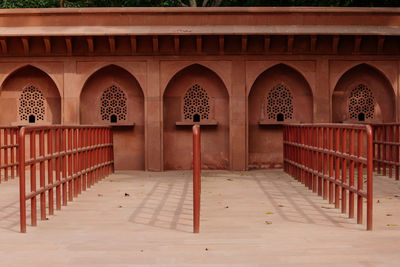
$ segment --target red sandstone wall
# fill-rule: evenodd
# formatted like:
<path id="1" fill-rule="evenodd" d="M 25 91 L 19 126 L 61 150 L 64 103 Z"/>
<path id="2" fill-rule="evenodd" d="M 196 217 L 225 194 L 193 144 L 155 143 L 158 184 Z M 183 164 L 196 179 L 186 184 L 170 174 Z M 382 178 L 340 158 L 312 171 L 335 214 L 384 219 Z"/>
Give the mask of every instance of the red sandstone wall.
<path id="1" fill-rule="evenodd" d="M 168 85 L 163 98 L 164 130 L 163 134 L 164 148 L 164 169 L 192 169 L 192 131 L 191 126 L 175 126 L 176 122 L 183 120 L 182 115 L 182 99 L 187 89 L 197 84 L 206 90 L 211 100 L 210 102 L 212 111 L 210 116 L 218 122 L 218 126 L 201 126 L 202 150 L 202 167 L 208 169 L 229 169 L 229 99 L 227 91 L 221 79 L 214 73 L 208 69 L 199 65 L 194 65 L 184 69 L 174 76 Z"/>
<path id="2" fill-rule="evenodd" d="M 265 97 L 275 85 L 283 84 L 291 91 L 293 99 L 293 119 L 284 121 L 283 123 L 298 122 L 312 122 L 312 109 L 313 103 L 311 90 L 308 84 L 300 73 L 286 65 L 280 64 L 269 69 L 262 73 L 257 79 L 251 89 L 248 100 L 249 106 L 249 159 L 248 168 L 272 168 L 281 166 L 283 159 L 282 151 L 283 147 L 282 140 L 282 125 L 274 125 L 279 122 L 273 120 L 265 121 L 271 125 L 260 125 L 259 123 L 263 119 L 263 112 Z"/>
<path id="3" fill-rule="evenodd" d="M 0 114 L 0 125 L 8 125 L 12 124 L 25 125 L 29 124 L 27 121 L 21 120 L 18 112 L 19 104 L 19 100 L 24 89 L 32 85 L 36 88 L 41 91 L 45 99 L 44 108 L 45 106 L 45 113 L 44 120 L 37 120 L 36 124 L 61 124 L 61 100 L 59 92 L 53 80 L 44 72 L 32 66 L 28 66 L 17 70 L 9 75 L 3 84 L 0 97 L 0 104 L 2 111 Z"/>
<path id="4" fill-rule="evenodd" d="M 122 170 L 130 169 L 131 170 L 141 170 L 145 169 L 144 154 L 144 99 L 142 91 L 136 79 L 124 69 L 114 66 L 109 66 L 98 71 L 89 78 L 82 91 L 80 106 L 80 118 L 81 124 L 88 124 L 113 125 L 114 148 L 115 168 Z M 119 121 L 115 124 L 102 120 L 100 109 L 101 101 L 100 99 L 104 91 L 112 85 L 116 85 L 126 93 L 127 101 L 127 116 L 125 121 Z"/>

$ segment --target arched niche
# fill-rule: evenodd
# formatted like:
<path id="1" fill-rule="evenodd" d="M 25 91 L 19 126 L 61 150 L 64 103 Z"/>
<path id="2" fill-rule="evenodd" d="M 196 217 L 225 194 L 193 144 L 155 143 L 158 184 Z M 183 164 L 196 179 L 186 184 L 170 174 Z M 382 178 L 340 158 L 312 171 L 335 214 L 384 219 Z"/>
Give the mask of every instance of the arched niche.
<path id="1" fill-rule="evenodd" d="M 249 146 L 248 168 L 272 168 L 281 167 L 283 162 L 282 125 L 286 123 L 301 122 L 312 122 L 313 112 L 313 100 L 311 88 L 300 72 L 284 64 L 278 64 L 260 74 L 254 83 L 249 93 L 248 102 Z"/>
<path id="2" fill-rule="evenodd" d="M 143 170 L 145 167 L 145 158 L 144 115 L 144 98 L 142 90 L 136 79 L 129 72 L 122 68 L 114 65 L 110 65 L 103 68 L 91 75 L 84 85 L 80 97 L 80 120 L 81 124 L 100 125 L 112 125 L 114 141 L 114 152 L 115 168 L 118 170 Z"/>
<path id="3" fill-rule="evenodd" d="M 198 120 L 201 126 L 202 142 L 202 167 L 206 169 L 225 169 L 229 168 L 229 98 L 227 90 L 219 76 L 209 69 L 199 64 L 195 64 L 185 68 L 177 73 L 169 82 L 163 96 L 163 147 L 164 169 L 192 169 L 192 129 L 193 119 Z M 196 108 L 188 103 L 186 99 L 192 92 L 200 94 L 206 93 L 207 97 L 203 97 L 198 99 L 194 96 L 193 101 L 200 101 L 208 98 L 209 112 L 198 113 L 199 117 L 195 116 L 197 112 L 192 112 L 193 114 L 184 111 L 188 108 Z"/>
<path id="4" fill-rule="evenodd" d="M 393 89 L 389 81 L 380 71 L 369 65 L 365 64 L 360 64 L 345 72 L 339 80 L 335 87 L 332 98 L 332 121 L 338 123 L 343 122 L 356 123 L 360 122 L 363 123 L 367 122 L 372 123 L 391 122 L 395 121 L 395 97 Z"/>
<path id="5" fill-rule="evenodd" d="M 52 124 L 61 124 L 61 98 L 57 86 L 47 73 L 35 67 L 29 65 L 18 69 L 12 73 L 7 77 L 2 85 L 0 99 L 0 105 L 5 112 L 0 113 L 0 125 L 29 125 Z"/>

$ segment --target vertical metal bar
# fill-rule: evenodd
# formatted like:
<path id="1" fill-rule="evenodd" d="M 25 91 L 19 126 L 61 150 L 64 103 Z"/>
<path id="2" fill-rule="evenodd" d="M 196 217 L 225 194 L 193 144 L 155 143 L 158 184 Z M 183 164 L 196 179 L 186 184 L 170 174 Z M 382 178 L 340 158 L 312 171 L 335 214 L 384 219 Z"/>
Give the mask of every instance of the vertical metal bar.
<path id="1" fill-rule="evenodd" d="M 324 128 L 323 131 L 323 147 L 325 151 L 328 149 L 328 128 Z M 326 152 L 323 152 L 324 159 L 323 162 L 323 175 L 326 176 L 328 173 L 328 156 Z M 328 191 L 327 181 L 325 177 L 324 177 L 323 182 L 323 199 L 326 200 L 327 198 L 327 189 Z"/>
<path id="2" fill-rule="evenodd" d="M 363 218 L 363 201 L 362 196 L 358 193 L 357 194 L 357 222 L 358 224 L 362 224 Z M 357 185 L 357 192 L 360 192 L 363 190 L 363 163 L 359 162 L 358 163 L 358 168 L 357 172 L 358 176 Z M 359 158 L 363 156 L 363 131 L 359 129 L 358 134 L 358 151 L 357 155 Z"/>
<path id="3" fill-rule="evenodd" d="M 93 150 L 94 131 L 93 129 L 89 129 L 89 141 L 90 145 L 89 156 L 89 171 L 90 181 L 90 185 L 89 187 L 93 185 L 94 181 L 93 170 L 93 161 L 94 163 Z"/>
<path id="4" fill-rule="evenodd" d="M 386 149 L 387 133 L 386 128 L 384 125 L 383 127 L 382 140 L 384 143 L 382 144 L 383 146 L 382 154 L 383 156 L 382 169 L 383 167 L 383 175 L 386 176 L 386 162 L 385 164 L 386 158 L 386 151 L 387 153 Z"/>
<path id="5" fill-rule="evenodd" d="M 82 154 L 83 136 L 83 129 L 79 128 L 81 129 L 78 129 L 78 150 L 79 148 L 78 157 L 78 170 L 80 174 L 79 176 L 78 185 L 79 192 L 77 193 L 81 194 L 82 192 L 82 174 L 83 158 Z"/>
<path id="6" fill-rule="evenodd" d="M 73 131 L 70 127 L 68 130 L 68 156 L 68 178 L 70 179 L 68 183 L 68 200 L 71 201 L 73 200 L 73 181 L 72 177 L 73 175 L 73 171 L 72 166 L 73 168 L 72 161 L 73 163 L 72 144 L 72 137 Z"/>
<path id="7" fill-rule="evenodd" d="M 30 159 L 34 160 L 35 162 L 36 157 L 36 134 L 35 130 L 34 130 L 30 132 Z M 30 174 L 31 192 L 36 192 L 36 164 L 34 161 L 30 166 Z M 31 225 L 36 227 L 37 223 L 37 217 L 36 200 L 36 196 L 31 197 Z"/>
<path id="8" fill-rule="evenodd" d="M 399 127 L 398 125 L 394 128 L 396 129 L 395 134 L 395 140 L 396 144 L 395 149 L 395 164 L 396 162 L 395 172 L 396 180 L 399 180 L 399 166 L 396 164 L 400 163 L 399 160 L 399 146 L 400 140 Z"/>
<path id="9" fill-rule="evenodd" d="M 323 154 L 324 153 L 320 152 L 318 154 L 318 173 L 319 175 L 322 174 L 323 172 L 322 168 L 323 158 Z M 323 148 L 322 137 L 322 132 L 323 128 L 322 127 L 318 127 L 317 129 L 318 133 L 318 149 L 322 149 Z M 317 185 L 318 196 L 322 196 L 322 178 L 319 176 L 318 176 L 318 180 Z"/>
<path id="10" fill-rule="evenodd" d="M 18 135 L 19 142 L 18 140 L 19 146 L 18 152 L 19 170 L 19 182 L 20 208 L 20 232 L 22 233 L 26 233 L 26 191 L 25 170 L 25 129 L 23 126 L 20 130 L 19 137 Z"/>
<path id="11" fill-rule="evenodd" d="M 193 233 L 199 233 L 200 221 L 200 206 L 201 184 L 200 186 L 201 180 L 201 163 L 200 132 L 200 128 L 198 125 L 194 125 L 193 128 L 193 222 L 194 220 L 193 229 Z"/>
<path id="12" fill-rule="evenodd" d="M 48 153 L 47 153 L 50 157 L 48 161 L 48 183 L 49 185 L 53 185 L 53 164 L 54 162 L 51 156 L 53 156 L 53 131 L 54 130 L 50 129 L 47 132 L 47 145 Z M 54 214 L 54 189 L 52 186 L 49 190 L 48 198 L 49 204 L 49 214 L 52 215 Z"/>
<path id="13" fill-rule="evenodd" d="M 77 138 L 77 129 L 71 129 L 73 136 L 73 149 L 72 147 L 73 153 L 72 155 L 73 163 L 72 175 L 76 177 L 73 180 L 73 196 L 76 197 L 78 196 L 79 189 L 78 188 L 78 179 L 79 179 L 76 175 L 78 171 L 77 164 L 78 166 L 78 160 L 77 145 L 78 147 Z"/>
<path id="14" fill-rule="evenodd" d="M 366 133 L 367 137 L 367 230 L 372 230 L 373 226 L 373 169 L 372 142 L 372 131 L 371 126 L 367 125 Z"/>
<path id="15" fill-rule="evenodd" d="M 62 179 L 63 183 L 62 190 L 63 194 L 62 195 L 63 201 L 63 205 L 66 206 L 67 204 L 67 160 L 67 154 L 66 156 L 67 150 L 67 130 L 64 128 L 62 128 L 62 153 L 64 153 L 62 157 Z"/>
<path id="16" fill-rule="evenodd" d="M 18 165 L 19 166 L 19 131 L 17 128 L 16 133 L 16 146 L 17 144 L 16 149 L 16 161 Z M 20 169 L 18 166 L 16 169 L 16 176 L 19 176 L 19 173 Z"/>
<path id="17" fill-rule="evenodd" d="M 15 174 L 14 173 L 15 169 L 16 169 L 14 165 L 15 163 L 14 155 L 15 149 L 14 144 L 15 146 L 14 140 L 14 136 L 16 131 L 12 128 L 10 130 L 10 143 L 12 146 L 10 150 L 11 151 L 10 155 L 11 171 L 11 179 L 13 179 L 15 178 Z"/>
<path id="18" fill-rule="evenodd" d="M 339 202 L 340 196 L 339 186 L 338 184 L 340 180 L 340 158 L 337 156 L 335 156 L 335 182 L 336 180 L 335 187 L 335 207 L 338 208 L 339 208 L 340 204 Z M 335 151 L 338 152 L 339 152 L 340 146 L 340 129 L 338 128 L 336 129 L 335 130 Z"/>
<path id="19" fill-rule="evenodd" d="M 347 191 L 345 187 L 342 185 L 346 185 L 347 183 L 347 160 L 348 159 L 344 158 L 342 160 L 342 171 L 341 190 L 341 198 L 342 206 L 341 211 L 342 213 L 346 213 L 347 207 Z M 347 129 L 342 129 L 342 153 L 347 153 Z"/>
<path id="20" fill-rule="evenodd" d="M 381 172 L 381 145 L 379 142 L 377 145 L 377 156 L 378 160 L 377 165 L 377 171 L 379 175 Z M 379 126 L 375 127 L 377 128 L 376 139 L 377 141 L 381 141 L 381 127 Z"/>
<path id="21" fill-rule="evenodd" d="M 354 178 L 355 164 L 354 160 L 350 160 L 349 173 L 349 185 L 351 188 L 354 187 Z M 355 131 L 353 128 L 350 132 L 349 141 L 349 153 L 350 155 L 354 155 L 355 150 L 354 149 L 355 144 L 354 143 L 355 135 Z M 349 192 L 349 218 L 354 218 L 354 192 L 350 191 Z"/>
<path id="22" fill-rule="evenodd" d="M 82 190 L 85 191 L 86 191 L 87 176 L 86 172 L 86 168 L 87 160 L 88 156 L 87 151 L 83 151 L 82 154 L 82 162 L 81 169 L 83 174 L 82 179 Z M 87 130 L 86 128 L 82 130 L 82 149 L 86 149 L 87 147 Z"/>
<path id="23" fill-rule="evenodd" d="M 8 130 L 6 127 L 4 130 L 4 151 L 3 149 L 4 153 L 4 177 L 5 181 L 8 181 L 8 166 L 7 168 L 8 162 L 8 147 L 7 149 L 8 143 Z M 1 176 L 0 178 L 1 180 Z"/>
<path id="24" fill-rule="evenodd" d="M 61 161 L 60 150 L 60 138 L 61 140 L 60 128 L 56 128 L 55 135 L 55 150 L 57 154 L 56 161 L 56 181 L 59 182 L 61 181 L 60 174 Z M 61 185 L 58 185 L 56 188 L 56 209 L 59 210 L 61 209 Z"/>
<path id="25" fill-rule="evenodd" d="M 111 166 L 111 170 L 113 174 L 115 172 L 114 157 L 114 150 L 113 133 L 112 128 L 109 129 L 110 135 L 110 139 L 111 145 L 110 149 L 112 165 Z"/>
<path id="26" fill-rule="evenodd" d="M 392 178 L 392 172 L 393 156 L 393 146 L 391 143 L 389 146 L 389 163 L 390 161 L 388 168 L 389 166 L 389 177 Z M 395 127 L 390 125 L 388 126 L 389 134 L 389 142 L 392 143 L 393 143 L 393 127 Z"/>
<path id="27" fill-rule="evenodd" d="M 314 149 L 317 148 L 318 138 L 318 129 L 317 127 L 313 127 L 313 145 L 312 145 Z M 313 169 L 314 171 L 317 170 L 318 162 L 318 152 L 314 150 L 313 157 Z M 313 177 L 312 188 L 313 192 L 317 192 L 317 183 L 318 175 L 317 177 L 314 173 Z"/>
<path id="28" fill-rule="evenodd" d="M 334 141 L 333 134 L 334 130 L 333 128 L 329 128 L 329 151 L 333 151 L 334 147 L 334 146 L 333 139 Z M 332 154 L 330 154 L 329 157 L 329 178 L 332 179 L 333 179 L 333 170 L 334 164 L 333 166 L 334 160 L 334 158 Z M 333 195 L 334 197 L 334 183 L 330 181 L 329 182 L 329 203 L 332 204 L 334 200 Z"/>
<path id="29" fill-rule="evenodd" d="M 43 158 L 44 156 L 44 130 L 40 130 L 39 135 L 39 154 L 41 158 L 40 161 L 39 165 L 40 171 L 40 189 L 45 188 L 45 162 Z M 46 190 L 42 190 L 44 191 L 40 193 L 40 204 L 41 220 L 46 220 Z"/>

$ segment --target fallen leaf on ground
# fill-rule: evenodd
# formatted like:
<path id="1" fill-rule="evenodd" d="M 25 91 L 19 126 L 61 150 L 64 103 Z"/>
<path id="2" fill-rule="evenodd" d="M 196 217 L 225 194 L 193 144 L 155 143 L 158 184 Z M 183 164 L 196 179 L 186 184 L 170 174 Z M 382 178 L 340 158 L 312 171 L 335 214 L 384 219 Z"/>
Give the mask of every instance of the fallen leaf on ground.
<path id="1" fill-rule="evenodd" d="M 234 181 L 230 178 L 226 179 L 229 181 Z"/>
<path id="2" fill-rule="evenodd" d="M 396 224 L 387 224 L 387 226 L 399 226 Z"/>
<path id="3" fill-rule="evenodd" d="M 122 208 L 122 205 L 119 205 L 118 208 Z"/>
<path id="4" fill-rule="evenodd" d="M 98 194 L 98 197 L 102 197 L 103 195 L 102 194 Z"/>
<path id="5" fill-rule="evenodd" d="M 205 251 L 208 251 L 210 249 L 206 248 L 205 247 Z"/>
<path id="6" fill-rule="evenodd" d="M 388 196 L 387 195 L 386 199 L 392 199 L 392 197 Z"/>
<path id="7" fill-rule="evenodd" d="M 392 214 L 388 213 L 390 214 L 386 214 L 386 216 L 392 216 Z"/>
<path id="8" fill-rule="evenodd" d="M 284 207 L 284 205 L 280 205 L 282 204 L 278 205 L 278 207 Z"/>
<path id="9" fill-rule="evenodd" d="M 328 209 L 336 209 L 333 207 L 325 206 L 321 206 L 321 208 Z"/>
<path id="10" fill-rule="evenodd" d="M 227 208 L 229 208 L 229 206 L 224 207 Z"/>
<path id="11" fill-rule="evenodd" d="M 266 224 L 272 224 L 272 221 L 265 221 Z"/>
<path id="12" fill-rule="evenodd" d="M 376 203 L 380 203 L 380 199 L 379 201 L 378 199 Z"/>
<path id="13" fill-rule="evenodd" d="M 273 212 L 266 212 L 266 214 L 273 214 Z"/>
<path id="14" fill-rule="evenodd" d="M 130 196 L 128 193 L 123 194 L 126 196 L 124 197 Z"/>

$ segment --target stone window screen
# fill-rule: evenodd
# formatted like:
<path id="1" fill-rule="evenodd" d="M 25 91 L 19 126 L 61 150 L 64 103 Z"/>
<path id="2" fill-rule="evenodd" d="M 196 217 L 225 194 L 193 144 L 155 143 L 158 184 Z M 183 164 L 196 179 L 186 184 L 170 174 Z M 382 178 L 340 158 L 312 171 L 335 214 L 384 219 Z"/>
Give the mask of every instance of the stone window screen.
<path id="1" fill-rule="evenodd" d="M 349 101 L 348 110 L 350 119 L 354 120 L 363 121 L 367 119 L 374 119 L 375 103 L 375 99 L 371 91 L 368 87 L 363 84 L 359 84 L 357 87 L 352 90 L 349 97 Z"/>
<path id="2" fill-rule="evenodd" d="M 45 117 L 46 107 L 46 101 L 42 93 L 39 89 L 32 85 L 25 88 L 22 93 L 19 99 L 19 119 L 22 121 L 27 121 L 30 123 L 34 123 L 37 121 L 44 121 Z"/>
<path id="3" fill-rule="evenodd" d="M 184 120 L 190 120 L 194 122 L 198 122 L 201 120 L 208 120 L 210 116 L 210 98 L 207 93 L 207 91 L 198 84 L 195 84 L 187 90 L 184 96 L 183 112 L 183 116 Z"/>
<path id="4" fill-rule="evenodd" d="M 119 121 L 125 121 L 127 118 L 127 98 L 125 92 L 115 85 L 113 85 L 108 88 L 104 90 L 100 100 L 101 104 L 100 111 L 101 119 L 104 121 L 110 121 L 111 123 L 115 123 Z"/>
<path id="5" fill-rule="evenodd" d="M 284 84 L 279 84 L 274 87 L 266 94 L 264 102 L 264 118 L 269 119 L 267 120 L 282 121 L 289 120 L 293 119 L 293 97 L 291 92 Z"/>

